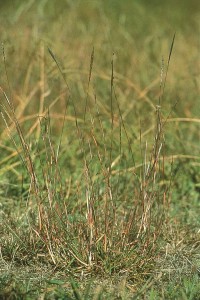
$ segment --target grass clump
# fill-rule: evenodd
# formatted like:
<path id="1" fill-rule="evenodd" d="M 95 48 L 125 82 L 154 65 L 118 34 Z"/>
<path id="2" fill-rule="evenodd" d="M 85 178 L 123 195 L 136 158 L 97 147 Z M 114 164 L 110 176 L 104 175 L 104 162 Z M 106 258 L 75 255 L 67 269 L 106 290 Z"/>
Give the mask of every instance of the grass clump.
<path id="1" fill-rule="evenodd" d="M 50 110 L 38 117 L 38 124 L 34 124 L 39 139 L 34 143 L 27 141 L 21 125 L 17 118 L 13 104 L 3 90 L 6 103 L 3 107 L 2 116 L 7 128 L 10 139 L 14 144 L 19 157 L 27 172 L 29 183 L 29 193 L 26 197 L 26 202 L 30 210 L 26 215 L 30 236 L 25 236 L 26 242 L 19 237 L 22 243 L 34 249 L 41 245 L 41 251 L 48 253 L 49 258 L 54 264 L 63 263 L 62 256 L 69 266 L 74 264 L 78 267 L 94 268 L 97 272 L 102 270 L 110 275 L 121 269 L 121 263 L 125 263 L 124 268 L 126 268 L 136 260 L 138 264 L 146 265 L 144 260 L 147 252 L 147 270 L 150 263 L 149 259 L 154 251 L 156 241 L 160 235 L 161 226 L 165 221 L 165 205 L 168 206 L 168 185 L 158 186 L 164 175 L 161 165 L 165 162 L 162 156 L 163 136 L 163 130 L 160 109 L 158 108 L 156 114 L 156 130 L 153 147 L 150 154 L 144 149 L 145 154 L 144 163 L 137 167 L 130 141 L 114 89 L 114 71 L 112 68 L 110 101 L 111 109 L 111 119 L 106 121 L 106 126 L 104 125 L 100 115 L 98 105 L 94 96 L 94 108 L 87 106 L 88 94 L 86 95 L 85 120 L 79 122 L 75 106 L 69 95 L 74 111 L 75 128 L 78 154 L 82 161 L 81 172 L 78 179 L 68 187 L 62 177 L 62 167 L 59 162 L 59 153 L 62 149 L 62 140 L 65 124 L 63 123 L 61 134 L 57 147 L 53 145 L 50 121 Z M 123 173 L 128 172 L 121 165 L 122 161 L 133 166 L 128 175 Z M 116 101 L 119 115 L 115 114 L 116 124 L 114 124 L 114 101 Z M 130 191 L 122 201 L 121 194 L 127 189 Z M 16 133 L 15 138 L 10 129 L 14 126 Z M 92 59 L 91 61 L 89 81 L 92 73 Z M 144 257 L 140 257 L 137 253 L 144 253 Z M 9 125 L 6 117 L 12 121 Z M 122 257 L 131 258 L 123 261 Z M 119 170 L 114 166 L 120 164 Z"/>

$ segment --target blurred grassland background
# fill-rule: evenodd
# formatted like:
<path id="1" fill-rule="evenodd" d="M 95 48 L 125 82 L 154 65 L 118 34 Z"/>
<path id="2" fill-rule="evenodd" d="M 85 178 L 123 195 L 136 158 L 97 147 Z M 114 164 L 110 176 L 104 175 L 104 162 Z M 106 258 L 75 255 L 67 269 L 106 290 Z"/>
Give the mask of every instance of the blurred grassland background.
<path id="1" fill-rule="evenodd" d="M 5 43 L 8 73 L 11 86 L 18 99 L 18 103 L 28 96 L 38 84 L 40 73 L 40 47 L 44 45 L 45 67 L 45 90 L 52 90 L 45 99 L 45 104 L 49 104 L 58 94 L 58 89 L 62 90 L 64 84 L 55 65 L 47 51 L 47 46 L 53 50 L 65 70 L 68 83 L 79 104 L 81 114 L 84 103 L 85 92 L 87 85 L 91 51 L 95 48 L 94 78 L 95 92 L 103 105 L 108 100 L 112 53 L 114 53 L 116 80 L 122 106 L 127 112 L 127 121 L 134 126 L 138 126 L 138 115 L 144 123 L 145 129 L 149 127 L 159 93 L 160 72 L 162 55 L 165 61 L 166 68 L 170 45 L 174 32 L 177 34 L 166 87 L 165 100 L 162 106 L 166 112 L 178 101 L 173 116 L 198 118 L 199 103 L 197 98 L 199 86 L 198 76 L 199 70 L 198 62 L 199 48 L 199 18 L 198 1 L 164 1 L 161 6 L 159 1 L 89 1 L 62 1 L 58 3 L 54 1 L 28 1 L 24 3 L 20 1 L 7 1 L 1 5 L 1 40 Z M 33 113 L 39 104 L 37 92 L 31 99 L 28 109 Z M 196 132 L 190 127 L 190 132 L 184 131 L 186 135 L 194 136 Z M 55 111 L 62 108 L 63 103 L 56 103 Z M 2 78 L 5 77 L 4 67 L 1 63 L 1 70 Z M 5 79 L 2 83 L 6 87 Z"/>
<path id="2" fill-rule="evenodd" d="M 156 110 L 161 93 L 160 89 L 161 73 L 164 81 L 172 39 L 176 35 L 169 66 L 164 95 L 161 99 L 162 119 L 168 117 L 165 129 L 166 182 L 170 182 L 172 155 L 173 157 L 173 174 L 172 191 L 169 195 L 170 209 L 171 224 L 169 236 L 163 233 L 164 239 L 173 253 L 168 257 L 165 243 L 160 243 L 161 254 L 171 260 L 170 268 L 175 266 L 180 272 L 174 276 L 175 282 L 171 284 L 170 275 L 163 279 L 170 286 L 168 292 L 163 291 L 161 280 L 156 288 L 147 292 L 149 299 L 181 299 L 192 295 L 192 281 L 200 289 L 198 280 L 189 277 L 182 285 L 182 271 L 191 267 L 182 261 L 183 254 L 194 262 L 199 260 L 198 254 L 200 199 L 200 159 L 199 155 L 200 137 L 200 5 L 198 0 L 185 1 L 129 0 L 88 1 L 68 0 L 44 0 L 14 1 L 8 0 L 0 3 L 0 38 L 5 52 L 6 68 L 2 49 L 0 69 L 0 86 L 14 103 L 16 115 L 27 141 L 34 150 L 34 140 L 39 140 L 42 135 L 42 121 L 38 125 L 38 116 L 48 116 L 46 109 L 50 107 L 49 112 L 52 133 L 51 138 L 57 146 L 62 130 L 64 113 L 69 92 L 56 64 L 48 51 L 49 47 L 57 59 L 69 87 L 72 101 L 68 103 L 60 153 L 60 164 L 63 183 L 70 189 L 68 196 L 75 201 L 69 203 L 70 212 L 84 215 L 84 205 L 79 198 L 82 192 L 77 190 L 82 179 L 83 161 L 75 120 L 79 122 L 81 128 L 86 136 L 91 134 L 91 122 L 84 122 L 85 103 L 87 98 L 87 109 L 86 118 L 90 121 L 90 113 L 95 117 L 97 106 L 107 136 L 105 140 L 101 137 L 102 132 L 98 126 L 94 128 L 100 151 L 109 146 L 110 138 L 113 134 L 113 147 L 112 158 L 114 162 L 113 171 L 122 171 L 121 182 L 114 178 L 113 187 L 119 187 L 117 202 L 133 204 L 127 201 L 133 192 L 132 181 L 132 173 L 128 171 L 134 166 L 129 151 L 129 146 L 126 139 L 127 134 L 133 151 L 136 165 L 140 165 L 147 142 L 147 157 L 154 144 Z M 10 245 L 6 240 L 6 236 L 23 237 L 28 227 L 25 221 L 27 210 L 25 199 L 29 198 L 29 178 L 19 161 L 18 154 L 8 136 L 4 120 L 0 119 L 0 140 L 0 194 L 3 214 L 1 220 L 5 218 L 5 213 L 11 224 L 1 231 L 4 237 L 3 256 L 8 263 L 28 264 L 34 267 L 35 257 L 31 261 L 31 255 L 22 255 L 31 249 L 28 243 L 23 252 L 14 237 Z M 4 267 L 0 283 L 3 290 L 6 285 L 13 291 L 12 275 L 17 277 L 15 267 L 8 269 Z M 113 101 L 113 111 L 110 113 L 112 60 L 114 65 L 114 89 L 124 122 L 122 126 L 119 115 L 116 101 Z M 141 288 L 143 283 L 154 268 L 153 264 L 133 280 Z M 19 293 L 21 296 L 28 285 L 22 270 L 14 286 L 19 286 Z M 110 299 L 129 299 L 129 294 L 119 296 L 112 290 Z M 8 119 L 8 125 L 18 145 L 19 141 L 12 122 Z M 90 86 L 87 88 L 93 47 L 94 55 Z M 100 170 L 99 163 L 94 164 L 90 168 L 98 178 Z M 45 296 L 49 299 L 56 299 L 58 291 L 51 295 L 47 290 Z M 44 285 L 44 279 L 37 281 L 38 294 Z M 116 160 L 122 147 L 125 160 Z M 57 276 L 51 271 L 46 272 L 43 278 Z M 38 178 L 42 178 L 41 164 L 36 161 L 36 166 L 41 173 Z M 90 145 L 85 147 L 87 159 L 90 155 Z M 132 290 L 129 283 L 129 292 L 137 291 L 136 284 Z M 113 115 L 113 131 L 109 133 Z M 29 203 L 35 210 L 33 197 Z M 127 133 L 120 133 L 124 125 Z M 109 165 L 109 159 L 105 158 L 105 165 Z M 58 272 L 62 273 L 62 269 L 58 263 Z M 1 94 L 1 110 L 4 101 Z M 161 258 L 165 267 L 168 263 Z M 41 261 L 48 264 L 50 259 Z M 64 299 L 64 284 L 63 293 L 60 297 Z M 32 287 L 34 280 L 28 283 Z M 105 278 L 110 276 L 109 270 Z M 109 299 L 107 293 L 104 299 Z M 77 281 L 81 278 L 77 274 Z"/>

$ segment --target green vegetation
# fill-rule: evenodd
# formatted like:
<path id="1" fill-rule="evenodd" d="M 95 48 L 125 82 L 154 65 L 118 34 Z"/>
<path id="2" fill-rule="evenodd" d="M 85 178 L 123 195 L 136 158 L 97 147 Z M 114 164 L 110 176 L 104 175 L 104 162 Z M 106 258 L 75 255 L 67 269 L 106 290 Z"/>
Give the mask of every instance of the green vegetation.
<path id="1" fill-rule="evenodd" d="M 200 164 L 199 147 L 200 143 L 199 76 L 199 19 L 198 1 L 133 1 L 125 0 L 91 1 L 65 0 L 17 1 L 4 1 L 0 10 L 2 50 L 0 69 L 1 76 L 0 163 L 0 299 L 122 299 L 200 299 L 199 215 L 200 211 Z"/>

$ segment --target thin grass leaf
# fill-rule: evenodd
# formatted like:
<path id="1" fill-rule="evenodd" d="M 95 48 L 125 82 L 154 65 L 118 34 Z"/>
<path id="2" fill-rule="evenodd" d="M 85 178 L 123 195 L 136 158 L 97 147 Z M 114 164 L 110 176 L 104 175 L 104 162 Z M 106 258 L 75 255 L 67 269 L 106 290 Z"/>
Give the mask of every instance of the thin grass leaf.
<path id="1" fill-rule="evenodd" d="M 80 294 L 78 290 L 78 288 L 76 283 L 72 278 L 71 280 L 71 284 L 75 298 L 77 300 L 83 300 L 83 299 Z"/>

